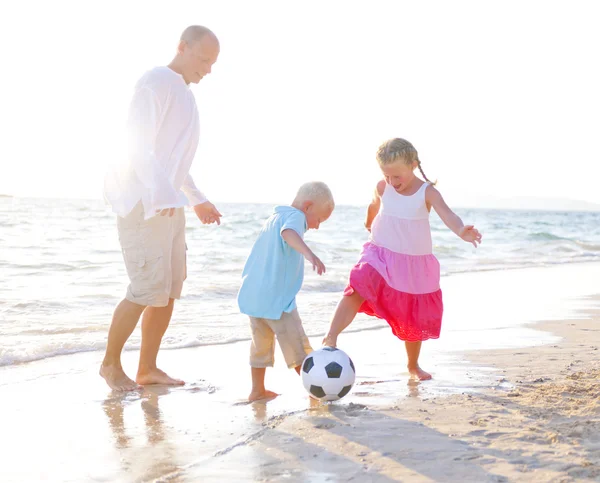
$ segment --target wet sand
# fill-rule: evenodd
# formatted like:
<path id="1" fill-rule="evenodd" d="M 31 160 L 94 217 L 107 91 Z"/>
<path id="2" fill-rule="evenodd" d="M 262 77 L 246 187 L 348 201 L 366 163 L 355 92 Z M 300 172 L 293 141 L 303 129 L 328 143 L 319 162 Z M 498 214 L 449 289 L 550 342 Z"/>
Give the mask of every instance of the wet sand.
<path id="1" fill-rule="evenodd" d="M 102 353 L 90 352 L 0 368 L 0 422 L 2 427 L 0 481 L 536 481 L 597 481 L 600 476 L 600 389 L 598 384 L 600 335 L 598 298 L 588 296 L 599 267 L 593 264 L 579 267 L 522 270 L 482 276 L 455 277 L 446 283 L 447 323 L 442 339 L 425 343 L 421 365 L 435 376 L 433 382 L 409 383 L 403 344 L 383 329 L 343 333 L 338 342 L 352 357 L 357 368 L 357 383 L 349 395 L 337 403 L 325 405 L 312 404 L 296 375 L 283 366 L 280 355 L 275 368 L 268 372 L 268 387 L 282 394 L 271 402 L 244 403 L 250 387 L 247 362 L 248 342 L 160 352 L 161 367 L 188 382 L 183 388 L 152 387 L 126 394 L 111 393 L 97 374 Z M 563 297 L 553 296 L 545 303 L 526 304 L 531 297 L 518 298 L 533 279 L 546 294 L 555 283 Z M 134 372 L 138 352 L 125 351 L 123 363 L 129 373 Z M 578 282 L 565 282 L 565 274 L 580 273 Z M 482 318 L 480 310 L 493 306 L 493 316 Z M 523 325 L 537 315 L 548 322 Z M 320 338 L 310 340 L 318 348 Z"/>
<path id="2" fill-rule="evenodd" d="M 422 383 L 411 387 L 409 397 L 401 398 L 393 405 L 383 408 L 368 404 L 333 405 L 313 409 L 284 419 L 272 418 L 256 436 L 228 453 L 173 474 L 183 481 L 215 481 L 220 476 L 230 481 L 351 481 L 386 482 L 390 481 L 549 482 L 600 481 L 600 363 L 598 356 L 600 341 L 600 311 L 595 311 L 590 317 L 572 321 L 554 321 L 537 326 L 565 338 L 557 344 L 529 349 L 525 351 L 505 350 L 468 354 L 470 361 L 497 368 L 497 381 L 486 390 L 442 397 L 418 398 Z"/>

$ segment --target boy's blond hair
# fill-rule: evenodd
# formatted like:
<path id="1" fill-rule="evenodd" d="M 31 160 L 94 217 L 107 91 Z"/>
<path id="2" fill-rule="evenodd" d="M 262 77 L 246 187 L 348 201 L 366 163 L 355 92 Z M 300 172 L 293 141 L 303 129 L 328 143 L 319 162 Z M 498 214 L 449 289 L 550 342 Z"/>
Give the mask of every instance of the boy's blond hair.
<path id="1" fill-rule="evenodd" d="M 333 209 L 335 206 L 332 193 L 328 186 L 324 182 L 316 181 L 312 181 L 303 184 L 299 189 L 293 202 L 302 203 L 306 201 L 311 201 L 319 204 L 328 205 Z"/>

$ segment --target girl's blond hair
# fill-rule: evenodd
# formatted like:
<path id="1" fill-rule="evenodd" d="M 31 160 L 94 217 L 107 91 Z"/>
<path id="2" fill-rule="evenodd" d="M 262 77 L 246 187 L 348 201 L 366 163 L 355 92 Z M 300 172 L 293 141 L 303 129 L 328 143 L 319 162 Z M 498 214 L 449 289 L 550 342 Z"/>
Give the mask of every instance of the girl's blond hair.
<path id="1" fill-rule="evenodd" d="M 433 185 L 437 184 L 428 179 L 423 170 L 418 156 L 418 152 L 410 142 L 401 138 L 393 138 L 382 143 L 378 149 L 376 158 L 380 166 L 388 165 L 400 161 L 407 165 L 411 165 L 416 162 L 420 172 L 425 180 Z"/>

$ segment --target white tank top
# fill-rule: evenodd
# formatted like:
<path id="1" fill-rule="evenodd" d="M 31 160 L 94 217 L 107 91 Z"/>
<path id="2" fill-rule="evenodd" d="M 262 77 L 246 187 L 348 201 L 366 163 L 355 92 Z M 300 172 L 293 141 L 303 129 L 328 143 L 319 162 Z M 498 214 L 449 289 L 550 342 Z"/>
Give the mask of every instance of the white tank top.
<path id="1" fill-rule="evenodd" d="M 426 189 L 429 183 L 424 183 L 417 192 L 410 196 L 398 194 L 391 184 L 387 184 L 381 197 L 381 204 L 379 212 L 373 221 L 371 229 L 370 241 L 376 245 L 386 248 L 394 252 L 409 255 L 427 255 L 432 254 L 432 244 L 429 220 L 429 212 L 426 205 L 425 197 Z"/>

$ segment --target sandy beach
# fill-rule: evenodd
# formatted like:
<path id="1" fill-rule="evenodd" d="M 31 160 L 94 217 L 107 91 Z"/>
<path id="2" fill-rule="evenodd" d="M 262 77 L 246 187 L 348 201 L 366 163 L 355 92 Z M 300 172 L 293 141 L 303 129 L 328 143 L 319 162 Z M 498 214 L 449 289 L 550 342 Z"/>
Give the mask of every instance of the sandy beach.
<path id="1" fill-rule="evenodd" d="M 414 483 L 600 483 L 600 117 L 599 2 L 374 1 L 370 2 L 197 1 L 5 2 L 0 27 L 4 67 L 0 121 L 0 483 Z M 338 365 L 306 355 L 322 348 L 325 335 L 352 359 Z M 276 332 L 294 368 L 288 369 L 278 340 L 273 347 L 268 327 Z M 344 397 L 329 403 L 311 398 L 321 392 Z M 359 304 L 363 311 L 338 335 Z M 135 381 L 179 384 L 139 386 Z M 282 314 L 293 309 L 294 327 Z"/>
<path id="2" fill-rule="evenodd" d="M 412 386 L 409 397 L 390 407 L 379 408 L 361 404 L 321 407 L 281 420 L 274 418 L 266 423 L 264 431 L 231 452 L 216 457 L 207 465 L 198 465 L 176 474 L 200 481 L 221 476 L 232 481 L 364 481 L 463 481 L 484 482 L 519 481 L 560 482 L 600 480 L 600 364 L 598 358 L 600 311 L 595 311 L 578 320 L 549 322 L 536 326 L 564 338 L 559 344 L 533 348 L 526 351 L 500 350 L 485 354 L 468 353 L 471 362 L 494 366 L 503 374 L 496 384 L 481 393 L 459 394 L 446 397 L 418 398 L 419 385 Z M 250 475 L 238 470 L 241 461 L 253 470 Z"/>
<path id="3" fill-rule="evenodd" d="M 521 270 L 450 277 L 446 284 L 448 327 L 441 340 L 425 343 L 421 364 L 435 376 L 433 381 L 410 383 L 406 370 L 403 345 L 389 334 L 388 328 L 343 333 L 338 343 L 352 356 L 357 368 L 357 383 L 349 395 L 337 403 L 326 405 L 312 404 L 297 377 L 279 363 L 268 375 L 268 386 L 282 395 L 272 401 L 247 404 L 244 400 L 249 391 L 247 342 L 161 351 L 161 366 L 188 382 L 183 388 L 152 387 L 126 394 L 111 393 L 96 374 L 102 354 L 96 351 L 63 356 L 0 368 L 1 421 L 2 427 L 0 481 L 299 481 L 474 481 L 598 481 L 600 477 L 600 395 L 598 351 L 600 344 L 600 297 L 591 295 L 600 264 L 581 264 L 577 266 Z M 123 364 L 130 373 L 135 369 L 137 351 L 125 351 Z M 534 283 L 541 294 L 553 294 L 549 297 L 518 296 Z M 494 309 L 487 318 L 480 315 L 486 306 Z M 318 348 L 319 338 L 310 340 Z"/>

